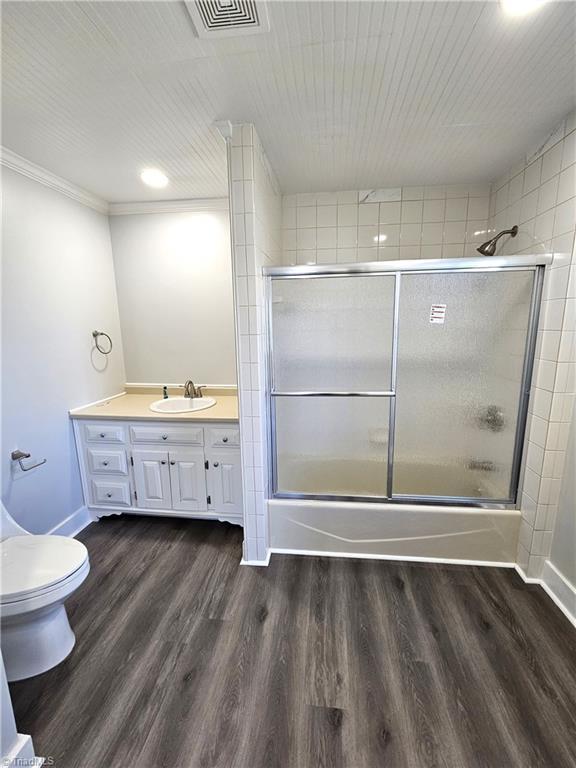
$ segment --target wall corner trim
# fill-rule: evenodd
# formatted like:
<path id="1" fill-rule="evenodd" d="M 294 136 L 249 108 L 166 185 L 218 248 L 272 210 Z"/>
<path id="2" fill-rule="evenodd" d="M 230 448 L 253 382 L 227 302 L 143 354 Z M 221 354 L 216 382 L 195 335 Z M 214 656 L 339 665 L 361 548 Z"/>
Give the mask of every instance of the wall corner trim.
<path id="1" fill-rule="evenodd" d="M 555 567 L 549 560 L 546 560 L 543 567 L 542 578 L 528 577 L 522 567 L 516 564 L 515 569 L 525 583 L 532 584 L 537 584 L 541 586 L 547 594 L 572 624 L 576 627 L 576 589 Z"/>
<path id="2" fill-rule="evenodd" d="M 90 524 L 93 520 L 86 506 L 82 506 L 47 532 L 48 535 L 58 535 L 70 537 L 74 537 Z"/>
<path id="3" fill-rule="evenodd" d="M 107 214 L 109 206 L 107 202 L 99 197 L 19 155 L 3 145 L 0 149 L 0 164 L 60 193 L 100 213 Z"/>
<path id="4" fill-rule="evenodd" d="M 197 212 L 223 210 L 227 211 L 229 207 L 228 198 L 225 197 L 221 198 L 202 198 L 179 200 L 127 202 L 125 203 L 113 202 L 108 205 L 108 212 L 110 216 L 131 215 L 160 213 Z"/>

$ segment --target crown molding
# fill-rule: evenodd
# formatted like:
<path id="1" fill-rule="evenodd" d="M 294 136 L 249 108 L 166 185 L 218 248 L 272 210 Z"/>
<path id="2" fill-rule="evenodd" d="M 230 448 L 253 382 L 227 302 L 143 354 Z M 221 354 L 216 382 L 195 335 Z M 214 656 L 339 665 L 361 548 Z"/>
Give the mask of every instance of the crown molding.
<path id="1" fill-rule="evenodd" d="M 7 148 L 2 146 L 0 150 L 0 164 L 54 190 L 59 192 L 72 199 L 101 213 L 108 214 L 108 203 L 97 196 L 79 187 L 46 169 L 30 161 Z"/>
<path id="2" fill-rule="evenodd" d="M 95 195 L 21 156 L 7 148 L 2 146 L 0 150 L 0 164 L 54 190 L 59 192 L 76 201 L 101 213 L 115 216 L 120 215 L 180 212 L 199 212 L 203 211 L 228 210 L 228 198 L 204 198 L 181 200 L 149 201 L 118 203 L 109 203 Z"/>
<path id="3" fill-rule="evenodd" d="M 184 212 L 199 212 L 204 211 L 227 210 L 229 207 L 228 198 L 199 198 L 197 199 L 131 202 L 123 203 L 109 203 L 108 210 L 110 216 L 161 213 Z"/>

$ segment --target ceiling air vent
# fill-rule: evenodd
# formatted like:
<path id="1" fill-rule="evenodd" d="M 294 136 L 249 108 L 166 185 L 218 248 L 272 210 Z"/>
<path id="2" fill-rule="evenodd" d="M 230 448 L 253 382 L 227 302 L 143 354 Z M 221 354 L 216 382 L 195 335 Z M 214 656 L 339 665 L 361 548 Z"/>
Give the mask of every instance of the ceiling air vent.
<path id="1" fill-rule="evenodd" d="M 265 2 L 258 9 L 254 0 L 185 0 L 185 4 L 190 14 L 199 37 L 208 38 L 258 34 L 269 29 Z"/>

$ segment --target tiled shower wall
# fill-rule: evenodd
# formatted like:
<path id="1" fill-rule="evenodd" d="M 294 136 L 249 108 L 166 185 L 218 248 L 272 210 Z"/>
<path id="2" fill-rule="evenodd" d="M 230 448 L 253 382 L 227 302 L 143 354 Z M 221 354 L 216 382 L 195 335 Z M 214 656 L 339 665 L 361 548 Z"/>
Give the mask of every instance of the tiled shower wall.
<path id="1" fill-rule="evenodd" d="M 251 562 L 266 562 L 268 537 L 266 504 L 268 476 L 266 450 L 266 427 L 264 389 L 264 299 L 262 267 L 281 263 L 281 197 L 277 180 L 264 152 L 260 141 L 252 125 L 233 125 L 230 152 L 230 169 L 232 192 L 232 226 L 234 265 L 236 323 L 237 330 L 239 406 L 240 410 L 244 516 L 244 560 Z"/>
<path id="2" fill-rule="evenodd" d="M 539 578 L 545 560 L 549 556 L 563 472 L 574 472 L 574 467 L 564 466 L 570 422 L 576 396 L 576 259 L 574 253 L 576 218 L 576 115 L 571 114 L 562 124 L 545 146 L 527 163 L 512 169 L 494 185 L 490 201 L 490 226 L 497 231 L 519 224 L 519 236 L 503 241 L 499 254 L 513 254 L 543 252 L 555 254 L 553 264 L 547 271 L 542 305 L 528 429 L 528 440 L 521 506 L 522 517 L 518 555 L 518 562 L 530 577 Z"/>
<path id="3" fill-rule="evenodd" d="M 391 188 L 384 190 L 388 201 L 379 203 L 363 202 L 369 191 L 347 191 L 335 193 L 308 193 L 284 196 L 282 224 L 283 236 L 283 264 L 305 264 L 427 258 L 455 258 L 474 254 L 478 244 L 488 239 L 488 225 L 490 184 L 459 185 Z"/>

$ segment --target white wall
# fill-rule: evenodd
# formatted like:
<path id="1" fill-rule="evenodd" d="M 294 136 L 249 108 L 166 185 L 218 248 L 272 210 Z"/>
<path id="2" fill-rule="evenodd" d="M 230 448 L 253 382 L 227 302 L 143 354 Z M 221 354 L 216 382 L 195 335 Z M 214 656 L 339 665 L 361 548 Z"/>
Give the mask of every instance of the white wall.
<path id="1" fill-rule="evenodd" d="M 200 384 L 235 384 L 234 312 L 233 307 L 228 211 L 165 213 L 111 216 L 110 223 L 127 378 L 128 382 L 182 383 L 189 378 Z"/>
<path id="2" fill-rule="evenodd" d="M 475 248 L 490 237 L 486 234 L 489 208 L 490 184 L 462 184 L 461 185 L 413 186 L 386 190 L 389 202 L 377 203 L 361 203 L 368 191 L 345 191 L 333 193 L 307 193 L 283 196 L 283 260 L 285 264 L 343 263 L 382 260 L 430 258 L 454 258 L 477 255 Z"/>
<path id="3" fill-rule="evenodd" d="M 108 222 L 107 217 L 11 170 L 3 169 L 2 375 L 2 498 L 8 510 L 20 524 L 35 533 L 47 532 L 84 505 L 71 427 L 68 415 L 68 409 L 123 391 L 124 369 Z M 47 458 L 47 464 L 26 474 L 12 474 L 10 452 L 16 448 L 30 452 L 34 459 Z M 97 328 L 110 333 L 115 345 L 113 353 L 105 359 L 94 350 L 91 331 Z"/>

